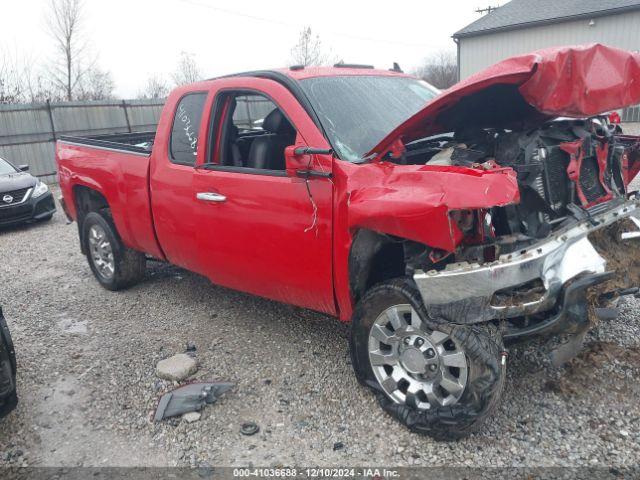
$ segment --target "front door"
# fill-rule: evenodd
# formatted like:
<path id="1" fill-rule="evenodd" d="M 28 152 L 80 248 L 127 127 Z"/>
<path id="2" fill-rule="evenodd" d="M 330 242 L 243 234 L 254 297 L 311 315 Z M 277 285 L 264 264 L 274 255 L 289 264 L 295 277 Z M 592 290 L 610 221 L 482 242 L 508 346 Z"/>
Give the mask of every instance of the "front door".
<path id="1" fill-rule="evenodd" d="M 194 200 L 198 218 L 197 241 L 201 267 L 213 283 L 280 301 L 332 314 L 336 311 L 333 293 L 332 270 L 332 186 L 330 178 L 314 178 L 309 180 L 287 175 L 284 166 L 284 149 L 287 145 L 308 144 L 306 140 L 323 143 L 311 145 L 322 148 L 326 143 L 309 117 L 289 92 L 276 82 L 264 79 L 235 80 L 232 89 L 219 89 L 213 100 L 209 138 L 211 143 L 206 160 L 214 165 L 196 169 L 194 176 Z M 331 170 L 332 159 L 327 156 L 314 158 L 327 172 Z"/>

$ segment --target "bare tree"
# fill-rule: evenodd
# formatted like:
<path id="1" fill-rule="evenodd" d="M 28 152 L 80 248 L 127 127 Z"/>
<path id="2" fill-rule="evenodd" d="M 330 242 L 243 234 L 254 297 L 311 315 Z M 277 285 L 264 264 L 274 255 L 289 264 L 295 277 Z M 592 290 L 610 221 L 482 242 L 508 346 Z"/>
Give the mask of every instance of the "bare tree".
<path id="1" fill-rule="evenodd" d="M 7 51 L 0 53 L 0 103 L 16 103 L 24 101 L 24 92 L 23 72 L 21 67 L 15 58 L 7 54 Z"/>
<path id="2" fill-rule="evenodd" d="M 456 56 L 453 52 L 447 51 L 441 51 L 433 54 L 426 58 L 421 66 L 416 69 L 415 74 L 436 87 L 442 89 L 446 89 L 458 82 L 458 69 Z"/>
<path id="3" fill-rule="evenodd" d="M 199 67 L 193 55 L 183 51 L 181 53 L 179 61 L 176 69 L 172 75 L 172 78 L 176 86 L 178 86 L 196 82 L 202 80 L 202 75 Z"/>
<path id="4" fill-rule="evenodd" d="M 33 103 L 40 103 L 48 101 L 64 101 L 65 97 L 62 92 L 51 80 L 49 75 L 42 71 L 28 70 L 25 79 L 25 83 L 27 91 L 26 101 Z"/>
<path id="5" fill-rule="evenodd" d="M 61 88 L 54 78 L 52 78 L 48 69 L 37 67 L 37 63 L 30 55 L 20 54 L 11 55 L 7 50 L 1 50 L 0 55 L 0 103 L 22 103 L 26 102 L 63 101 L 68 99 L 66 89 Z M 78 82 L 74 92 L 74 98 L 80 100 L 103 100 L 113 98 L 113 92 L 115 87 L 111 74 L 96 67 L 92 67 L 85 70 L 82 78 Z"/>
<path id="6" fill-rule="evenodd" d="M 95 61 L 87 61 L 87 54 L 88 43 L 85 37 L 83 29 L 83 0 L 50 0 L 50 9 L 47 19 L 47 25 L 49 33 L 54 41 L 56 56 L 51 66 L 51 81 L 64 92 L 66 100 L 72 101 L 75 93 L 85 73 L 92 68 Z"/>
<path id="7" fill-rule="evenodd" d="M 158 75 L 153 75 L 147 79 L 147 82 L 144 89 L 140 91 L 137 96 L 140 99 L 163 99 L 167 97 L 169 93 L 170 88 L 167 82 L 162 76 Z"/>
<path id="8" fill-rule="evenodd" d="M 112 77 L 111 73 L 100 69 L 96 67 L 89 68 L 91 69 L 86 70 L 78 86 L 78 92 L 76 96 L 77 100 L 109 100 L 114 98 L 113 92 L 115 88 L 115 84 Z"/>
<path id="9" fill-rule="evenodd" d="M 314 35 L 310 26 L 307 26 L 300 32 L 298 40 L 291 52 L 289 64 L 292 65 L 315 66 L 327 65 L 333 62 L 333 56 L 330 51 L 325 49 L 318 34 Z"/>
<path id="10" fill-rule="evenodd" d="M 7 48 L 0 50 L 0 103 L 22 103 L 39 101 L 43 101 L 50 96 L 49 92 L 50 88 L 49 81 L 48 83 L 35 66 L 36 64 L 32 57 L 22 52 L 10 52 Z"/>

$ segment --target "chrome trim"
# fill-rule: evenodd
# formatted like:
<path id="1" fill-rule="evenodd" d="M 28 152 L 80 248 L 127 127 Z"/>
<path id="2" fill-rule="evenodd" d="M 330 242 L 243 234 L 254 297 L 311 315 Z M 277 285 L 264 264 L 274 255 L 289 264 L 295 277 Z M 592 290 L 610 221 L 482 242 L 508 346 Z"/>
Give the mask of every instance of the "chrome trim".
<path id="1" fill-rule="evenodd" d="M 198 192 L 196 195 L 197 200 L 199 200 L 207 202 L 222 202 L 226 201 L 226 196 L 213 192 Z"/>
<path id="2" fill-rule="evenodd" d="M 413 275 L 425 305 L 430 314 L 445 317 L 449 320 L 470 323 L 500 318 L 508 318 L 545 311 L 553 307 L 565 283 L 584 272 L 600 273 L 605 271 L 606 262 L 594 249 L 586 235 L 627 217 L 640 215 L 640 199 L 636 197 L 623 204 L 591 217 L 591 221 L 598 222 L 595 226 L 587 220 L 554 232 L 552 237 L 515 253 L 503 255 L 497 260 L 488 264 L 478 264 L 460 263 L 448 265 L 444 270 L 426 272 L 419 270 Z M 527 283 L 540 278 L 545 288 L 545 294 L 528 302 L 506 306 L 491 306 L 492 297 L 497 291 Z"/>
<path id="3" fill-rule="evenodd" d="M 112 148 L 108 147 L 90 144 L 87 143 L 73 142 L 72 141 L 59 139 L 58 142 L 62 144 L 84 147 L 88 147 L 92 149 L 98 149 L 102 150 L 115 152 L 119 153 L 123 153 L 140 156 L 146 157 L 150 156 L 151 152 L 146 153 L 133 151 L 125 149 Z"/>
<path id="4" fill-rule="evenodd" d="M 34 187 L 30 187 L 26 192 L 21 201 L 20 202 L 16 202 L 9 204 L 3 204 L 3 202 L 0 202 L 0 208 L 8 208 L 13 207 L 24 204 L 29 198 L 32 192 Z M 0 195 L 4 195 L 10 192 L 2 192 L 4 193 L 0 193 Z"/>

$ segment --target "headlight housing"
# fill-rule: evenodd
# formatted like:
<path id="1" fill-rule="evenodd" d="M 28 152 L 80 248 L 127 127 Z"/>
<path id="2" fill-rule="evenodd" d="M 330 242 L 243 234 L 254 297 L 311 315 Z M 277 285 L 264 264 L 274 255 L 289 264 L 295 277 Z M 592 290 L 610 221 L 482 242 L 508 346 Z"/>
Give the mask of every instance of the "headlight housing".
<path id="1" fill-rule="evenodd" d="M 34 188 L 33 192 L 32 197 L 35 198 L 42 196 L 44 194 L 49 191 L 48 186 L 44 183 L 40 181 L 38 181 Z"/>

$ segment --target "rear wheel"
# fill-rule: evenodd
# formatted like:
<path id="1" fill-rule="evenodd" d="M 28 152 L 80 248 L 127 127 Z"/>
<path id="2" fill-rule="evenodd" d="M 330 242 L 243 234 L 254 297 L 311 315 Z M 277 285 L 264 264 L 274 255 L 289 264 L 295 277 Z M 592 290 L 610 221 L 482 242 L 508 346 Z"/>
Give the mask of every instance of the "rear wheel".
<path id="1" fill-rule="evenodd" d="M 89 264 L 96 278 L 103 287 L 110 290 L 119 290 L 127 288 L 141 281 L 144 277 L 146 266 L 145 254 L 126 247 L 122 242 L 109 216 L 104 216 L 96 212 L 89 212 L 84 219 L 82 228 L 84 247 Z"/>
<path id="2" fill-rule="evenodd" d="M 477 429 L 498 405 L 504 385 L 504 366 L 501 361 L 502 341 L 496 329 L 489 326 L 466 326 L 430 319 L 426 313 L 419 293 L 410 279 L 404 278 L 385 282 L 371 289 L 361 300 L 354 313 L 352 328 L 351 349 L 353 364 L 359 380 L 375 391 L 382 407 L 390 414 L 413 430 L 443 440 L 460 438 Z"/>

